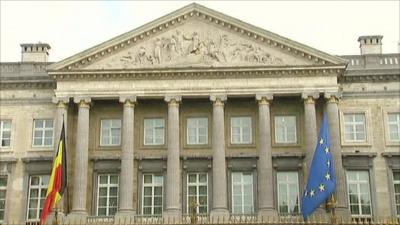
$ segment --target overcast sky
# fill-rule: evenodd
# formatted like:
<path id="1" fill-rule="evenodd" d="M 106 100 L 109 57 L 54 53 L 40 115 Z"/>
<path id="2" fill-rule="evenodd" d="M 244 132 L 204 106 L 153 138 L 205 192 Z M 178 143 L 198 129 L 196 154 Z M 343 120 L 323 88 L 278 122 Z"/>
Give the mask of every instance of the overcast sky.
<path id="1" fill-rule="evenodd" d="M 0 45 L 2 62 L 20 61 L 20 44 L 42 42 L 50 44 L 50 61 L 58 61 L 133 29 L 191 3 L 192 1 L 69 1 L 62 2 L 44 1 L 7 1 L 1 0 L 1 34 Z M 359 35 L 383 35 L 383 53 L 398 53 L 400 2 L 395 1 L 271 1 L 195 1 L 198 3 L 264 29 L 334 55 L 359 54 L 357 39 Z"/>

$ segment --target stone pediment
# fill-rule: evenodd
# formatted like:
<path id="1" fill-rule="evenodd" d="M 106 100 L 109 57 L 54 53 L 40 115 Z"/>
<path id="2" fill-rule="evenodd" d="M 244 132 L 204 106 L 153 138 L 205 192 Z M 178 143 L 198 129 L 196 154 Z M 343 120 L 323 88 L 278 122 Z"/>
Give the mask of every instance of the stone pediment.
<path id="1" fill-rule="evenodd" d="M 124 34 L 62 61 L 51 65 L 49 70 L 91 70 L 148 69 L 204 67 L 255 67 L 266 66 L 271 67 L 294 66 L 333 65 L 344 64 L 344 60 L 309 47 L 237 20 L 230 17 L 196 4 L 192 4 L 132 31 Z"/>

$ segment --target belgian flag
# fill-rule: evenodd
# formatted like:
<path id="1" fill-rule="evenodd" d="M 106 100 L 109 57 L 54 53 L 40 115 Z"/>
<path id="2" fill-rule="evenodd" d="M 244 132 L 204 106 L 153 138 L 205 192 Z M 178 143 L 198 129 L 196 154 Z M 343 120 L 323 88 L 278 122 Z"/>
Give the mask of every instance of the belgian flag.
<path id="1" fill-rule="evenodd" d="M 53 163 L 52 171 L 47 190 L 46 198 L 44 204 L 41 215 L 40 224 L 42 225 L 45 223 L 48 216 L 56 205 L 60 200 L 66 188 L 67 182 L 67 165 L 66 158 L 65 135 L 65 131 L 64 122 L 63 122 L 61 131 L 60 138 L 58 145 L 57 152 L 54 158 Z"/>

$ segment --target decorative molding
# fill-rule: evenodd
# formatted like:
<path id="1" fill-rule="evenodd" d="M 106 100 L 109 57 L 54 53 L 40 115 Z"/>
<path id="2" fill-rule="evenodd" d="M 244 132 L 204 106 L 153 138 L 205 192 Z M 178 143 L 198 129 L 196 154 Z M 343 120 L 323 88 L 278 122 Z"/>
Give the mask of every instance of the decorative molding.
<path id="1" fill-rule="evenodd" d="M 17 90 L 36 89 L 55 89 L 56 87 L 56 82 L 52 81 L 48 81 L 34 82 L 30 81 L 26 80 L 28 81 L 9 82 L 0 82 L 0 89 L 3 90 Z"/>
<path id="2" fill-rule="evenodd" d="M 169 79 L 173 78 L 178 79 L 202 79 L 206 78 L 210 79 L 233 78 L 241 78 L 245 77 L 252 78 L 266 77 L 270 78 L 277 77 L 326 76 L 340 76 L 345 68 L 341 66 L 325 67 L 305 66 L 299 67 L 293 66 L 295 67 L 278 67 L 274 68 L 258 67 L 219 68 L 198 68 L 193 67 L 189 69 L 175 68 L 154 69 L 132 70 L 120 70 L 106 71 L 102 70 L 72 71 L 49 71 L 49 75 L 54 79 L 58 81 L 63 80 L 67 80 L 71 81 L 78 80 L 114 80 L 118 79 L 122 80 L 131 79 L 137 79 L 141 80 L 145 79 L 149 80 L 154 79 Z"/>
<path id="3" fill-rule="evenodd" d="M 355 76 L 347 75 L 341 76 L 338 80 L 339 83 L 359 83 L 378 82 L 385 82 L 396 81 L 400 81 L 400 74 L 393 74 L 385 75 L 381 74 L 377 75 L 376 74 L 374 75 L 359 75 Z"/>

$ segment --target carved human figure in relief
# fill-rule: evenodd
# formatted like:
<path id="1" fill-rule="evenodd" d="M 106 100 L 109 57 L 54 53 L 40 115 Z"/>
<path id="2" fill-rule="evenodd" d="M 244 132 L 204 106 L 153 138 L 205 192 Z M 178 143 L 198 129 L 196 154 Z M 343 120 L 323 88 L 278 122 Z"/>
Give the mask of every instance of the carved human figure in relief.
<path id="1" fill-rule="evenodd" d="M 140 47 L 140 48 L 136 57 L 136 62 L 140 64 L 141 65 L 142 65 L 146 64 L 147 58 L 146 53 L 146 49 L 144 47 Z"/>
<path id="2" fill-rule="evenodd" d="M 155 42 L 154 53 L 154 59 L 155 63 L 156 63 L 160 64 L 162 61 L 162 49 L 161 42 L 160 38 L 156 38 Z"/>
<path id="3" fill-rule="evenodd" d="M 190 37 L 185 37 L 187 36 L 183 35 L 184 40 L 188 41 L 192 41 L 191 42 L 188 48 L 188 53 L 186 54 L 199 54 L 199 48 L 200 40 L 197 32 L 193 32 L 192 36 Z"/>
<path id="4" fill-rule="evenodd" d="M 181 32 L 178 30 L 176 30 L 176 34 L 173 34 L 171 38 L 175 40 L 176 50 L 178 56 L 182 56 L 183 54 L 183 49 L 182 45 L 184 40 L 183 41 L 183 36 Z"/>

